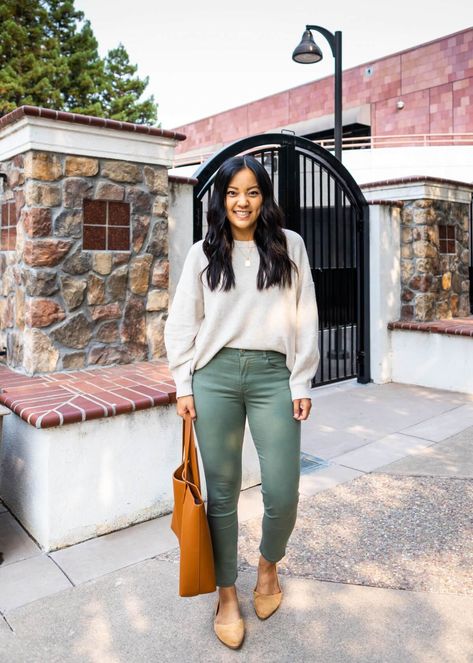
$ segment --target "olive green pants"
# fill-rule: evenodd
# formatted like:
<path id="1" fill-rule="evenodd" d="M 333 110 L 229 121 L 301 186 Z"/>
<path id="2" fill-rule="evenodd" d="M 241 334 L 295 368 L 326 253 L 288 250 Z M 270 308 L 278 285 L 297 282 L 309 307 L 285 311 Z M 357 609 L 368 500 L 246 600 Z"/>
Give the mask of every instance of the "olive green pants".
<path id="1" fill-rule="evenodd" d="M 217 586 L 232 586 L 237 578 L 238 504 L 242 474 L 242 448 L 246 416 L 260 463 L 264 511 L 260 552 L 267 561 L 276 562 L 284 557 L 287 543 L 295 525 L 299 498 L 301 422 L 293 418 L 293 405 L 289 388 L 290 373 L 285 363 L 285 355 L 274 351 L 249 350 L 224 347 L 203 367 L 193 372 L 194 401 L 197 415 L 194 425 L 203 464 L 208 494 L 207 514 L 213 546 Z"/>

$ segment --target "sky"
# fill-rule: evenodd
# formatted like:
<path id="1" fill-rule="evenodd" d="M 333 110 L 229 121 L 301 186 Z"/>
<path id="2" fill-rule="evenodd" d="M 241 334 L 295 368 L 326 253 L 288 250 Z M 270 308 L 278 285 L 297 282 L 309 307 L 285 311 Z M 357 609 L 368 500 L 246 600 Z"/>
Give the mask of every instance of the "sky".
<path id="1" fill-rule="evenodd" d="M 325 56 L 318 64 L 302 65 L 292 61 L 292 52 L 299 42 L 306 24 L 320 25 L 333 32 L 342 31 L 342 60 L 344 69 L 471 27 L 473 20 L 472 0 L 397 0 L 387 3 L 377 0 L 333 0 L 323 3 L 312 0 L 169 0 L 115 0 L 111 3 L 97 0 L 76 0 L 75 6 L 83 11 L 90 21 L 102 55 L 122 41 L 140 77 L 150 76 L 146 96 L 153 93 L 158 104 L 158 120 L 163 128 L 169 129 L 332 74 L 334 63 L 328 43 L 319 33 L 313 35 Z"/>

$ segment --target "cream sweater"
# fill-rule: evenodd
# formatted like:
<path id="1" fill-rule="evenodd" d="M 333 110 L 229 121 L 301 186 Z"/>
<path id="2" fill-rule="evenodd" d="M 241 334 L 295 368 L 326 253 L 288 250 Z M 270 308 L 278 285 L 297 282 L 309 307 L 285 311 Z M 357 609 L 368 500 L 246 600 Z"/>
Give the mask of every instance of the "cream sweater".
<path id="1" fill-rule="evenodd" d="M 164 335 L 170 369 L 176 384 L 177 397 L 192 394 L 192 373 L 207 364 L 223 346 L 245 349 L 274 350 L 286 355 L 286 364 L 291 373 L 289 382 L 292 399 L 310 398 L 310 383 L 317 370 L 319 361 L 318 338 L 318 314 L 314 288 L 308 256 L 302 237 L 294 231 L 285 229 L 289 256 L 298 265 L 299 277 L 292 270 L 292 288 L 273 287 L 259 291 L 256 282 L 260 259 L 255 242 L 235 240 L 232 257 L 236 286 L 229 291 L 209 290 L 205 271 L 200 281 L 199 274 L 208 263 L 202 248 L 203 240 L 196 242 L 187 254 L 165 326 Z M 250 253 L 251 266 L 245 266 L 245 258 Z"/>

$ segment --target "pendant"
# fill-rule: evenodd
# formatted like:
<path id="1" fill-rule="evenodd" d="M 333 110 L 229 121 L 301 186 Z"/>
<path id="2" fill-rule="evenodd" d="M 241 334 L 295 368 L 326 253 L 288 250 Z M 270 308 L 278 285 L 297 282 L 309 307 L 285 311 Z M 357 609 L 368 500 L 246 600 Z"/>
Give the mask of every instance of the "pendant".
<path id="1" fill-rule="evenodd" d="M 245 261 L 245 267 L 250 267 L 251 265 L 250 259 L 248 258 L 246 258 Z"/>

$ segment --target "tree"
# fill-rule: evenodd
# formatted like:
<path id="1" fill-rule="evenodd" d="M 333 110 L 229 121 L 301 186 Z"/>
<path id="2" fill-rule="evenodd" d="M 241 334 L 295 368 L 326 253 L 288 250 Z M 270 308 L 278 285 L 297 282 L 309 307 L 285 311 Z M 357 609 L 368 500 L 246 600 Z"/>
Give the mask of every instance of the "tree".
<path id="1" fill-rule="evenodd" d="M 137 66 L 130 63 L 128 54 L 121 42 L 118 47 L 109 51 L 105 63 L 105 90 L 103 96 L 103 104 L 107 117 L 122 121 L 129 121 L 139 123 L 155 123 L 157 118 L 157 106 L 152 96 L 142 101 L 140 99 L 149 82 L 149 78 L 141 79 L 136 76 Z"/>
<path id="2" fill-rule="evenodd" d="M 49 107 L 62 107 L 63 101 L 62 90 L 67 79 L 67 68 L 59 53 L 59 45 L 56 40 L 45 34 L 49 15 L 40 0 L 3 0 L 0 4 L 0 116 L 23 104 L 34 104 Z"/>
<path id="3" fill-rule="evenodd" d="M 157 113 L 153 96 L 140 101 L 150 79 L 136 77 L 137 67 L 129 62 L 129 57 L 123 45 L 109 51 L 107 58 L 99 58 L 98 45 L 89 21 L 85 19 L 83 12 L 75 8 L 73 0 L 3 0 L 0 4 L 0 116 L 21 105 L 28 104 L 140 123 L 155 123 Z"/>
<path id="4" fill-rule="evenodd" d="M 74 8 L 74 0 L 44 0 L 48 10 L 47 33 L 49 37 L 59 43 L 60 55 L 68 70 L 67 82 L 63 90 L 64 103 L 62 109 L 73 112 L 94 115 L 104 117 L 104 112 L 101 106 L 101 96 L 105 87 L 104 70 L 104 63 L 98 52 L 98 43 L 94 35 L 89 21 L 84 20 L 84 13 Z"/>

